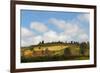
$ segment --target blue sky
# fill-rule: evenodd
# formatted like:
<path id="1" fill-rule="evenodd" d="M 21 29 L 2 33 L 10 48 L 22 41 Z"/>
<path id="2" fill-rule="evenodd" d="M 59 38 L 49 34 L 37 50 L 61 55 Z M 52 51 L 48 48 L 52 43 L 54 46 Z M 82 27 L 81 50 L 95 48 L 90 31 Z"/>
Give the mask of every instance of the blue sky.
<path id="1" fill-rule="evenodd" d="M 76 12 L 62 12 L 58 11 L 60 12 L 52 11 L 44 11 L 28 10 L 21 10 L 21 28 L 24 29 L 22 28 L 26 29 L 24 31 L 23 29 L 21 33 L 25 35 L 22 35 L 22 41 L 24 41 L 24 42 L 28 40 L 26 39 L 33 38 L 31 39 L 35 40 L 34 38 L 38 37 L 39 35 L 41 38 L 38 42 L 42 40 L 44 40 L 47 42 L 44 38 L 45 35 L 51 31 L 53 32 L 51 32 L 52 34 L 50 36 L 54 34 L 54 35 L 59 37 L 60 35 L 69 36 L 70 40 L 80 41 L 82 39 L 78 39 L 79 36 L 78 35 L 84 34 L 85 37 L 82 38 L 86 38 L 86 36 L 88 41 L 89 39 L 89 13 L 84 13 L 80 12 L 82 13 Z M 30 34 L 27 33 L 25 32 L 29 32 L 30 33 L 31 31 L 31 36 L 26 38 L 25 36 Z M 70 32 L 74 34 L 76 35 L 71 35 Z M 66 36 L 65 42 L 67 40 L 68 40 Z M 30 42 L 33 44 L 35 44 L 32 41 Z M 46 38 L 49 39 L 50 39 L 50 38 L 48 34 L 48 36 L 49 38 Z M 72 29 L 76 28 L 75 29 L 75 30 Z M 50 42 L 50 41 L 51 40 L 47 41 Z M 87 40 L 82 40 L 85 41 Z M 79 31 L 80 29 L 80 33 Z M 34 37 L 33 35 L 34 33 Z M 59 40 L 61 40 L 60 38 Z M 30 41 L 29 39 L 28 41 Z M 57 41 L 56 39 L 55 41 Z M 75 31 L 77 32 L 74 32 Z"/>

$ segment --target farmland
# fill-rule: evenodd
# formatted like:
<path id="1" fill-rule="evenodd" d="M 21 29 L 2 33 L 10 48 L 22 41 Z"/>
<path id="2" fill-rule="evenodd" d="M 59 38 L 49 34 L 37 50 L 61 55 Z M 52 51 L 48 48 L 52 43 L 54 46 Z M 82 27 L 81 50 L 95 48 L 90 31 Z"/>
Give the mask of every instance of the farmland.
<path id="1" fill-rule="evenodd" d="M 74 43 L 76 42 L 72 43 L 74 42 L 69 43 L 57 42 L 53 42 L 51 43 L 40 43 L 36 45 L 32 45 L 28 47 L 21 47 L 21 62 L 23 63 L 34 62 L 38 62 L 53 61 L 60 61 L 67 60 L 65 61 L 70 60 L 85 60 L 89 59 L 89 43 L 83 43 L 85 42 L 81 43 L 76 43 L 78 42 Z"/>

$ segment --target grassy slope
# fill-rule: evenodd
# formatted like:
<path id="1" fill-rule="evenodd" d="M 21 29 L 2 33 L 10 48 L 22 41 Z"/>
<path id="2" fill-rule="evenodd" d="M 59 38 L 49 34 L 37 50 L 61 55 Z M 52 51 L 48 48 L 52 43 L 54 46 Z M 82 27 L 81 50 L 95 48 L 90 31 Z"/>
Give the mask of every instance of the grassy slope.
<path id="1" fill-rule="evenodd" d="M 31 51 L 29 47 L 21 49 L 21 54 L 23 54 L 25 55 L 21 57 L 21 62 L 40 62 L 43 61 L 41 62 L 46 61 L 55 61 L 68 60 L 82 60 L 89 59 L 89 57 L 87 56 L 80 56 L 80 52 L 79 54 L 80 50 L 79 45 L 74 45 L 70 44 L 70 45 L 61 44 L 58 44 L 54 45 L 43 45 L 40 47 L 39 45 L 32 48 L 31 47 Z M 33 52 L 32 54 L 33 49 L 35 51 L 41 51 L 46 49 L 47 47 L 48 49 L 49 50 L 55 52 L 51 54 L 53 55 L 47 56 L 33 57 L 32 56 Z M 67 48 L 65 47 L 70 47 L 71 55 L 72 53 L 73 57 L 66 57 L 62 54 L 64 54 L 64 48 Z"/>

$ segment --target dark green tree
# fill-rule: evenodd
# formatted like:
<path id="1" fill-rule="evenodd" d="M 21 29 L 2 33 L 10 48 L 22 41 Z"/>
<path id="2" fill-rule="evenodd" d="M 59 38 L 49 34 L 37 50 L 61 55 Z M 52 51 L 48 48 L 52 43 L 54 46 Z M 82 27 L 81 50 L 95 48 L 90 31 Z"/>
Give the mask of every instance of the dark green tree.
<path id="1" fill-rule="evenodd" d="M 35 48 L 32 47 L 29 47 L 31 51 Z"/>
<path id="2" fill-rule="evenodd" d="M 80 44 L 80 52 L 83 56 L 88 48 L 89 50 L 89 43 L 83 42 Z"/>
<path id="3" fill-rule="evenodd" d="M 71 53 L 70 48 L 65 48 L 64 51 L 64 56 L 67 56 L 65 57 L 70 56 L 71 56 Z"/>
<path id="4" fill-rule="evenodd" d="M 43 44 L 44 44 L 44 41 L 40 42 Z"/>

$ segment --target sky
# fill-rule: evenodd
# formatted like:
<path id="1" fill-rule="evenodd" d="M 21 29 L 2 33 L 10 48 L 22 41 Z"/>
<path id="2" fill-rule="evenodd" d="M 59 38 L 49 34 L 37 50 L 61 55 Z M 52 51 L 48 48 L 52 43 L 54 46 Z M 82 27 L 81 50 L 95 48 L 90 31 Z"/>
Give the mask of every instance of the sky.
<path id="1" fill-rule="evenodd" d="M 60 41 L 64 42 L 69 41 L 69 42 L 71 41 L 75 41 L 82 42 L 89 41 L 89 21 L 90 23 L 89 13 L 77 12 L 66 12 L 56 11 L 58 12 L 54 11 L 47 11 L 31 10 L 21 10 L 20 14 L 21 14 L 20 20 L 21 22 L 20 21 L 21 27 L 21 46 L 26 46 L 35 45 L 42 41 L 47 42 L 55 42 Z"/>

